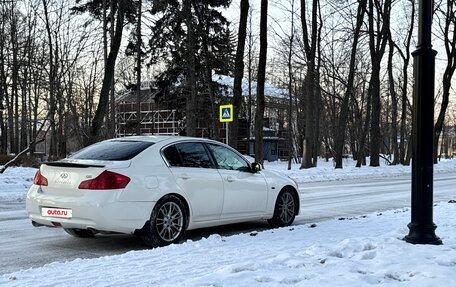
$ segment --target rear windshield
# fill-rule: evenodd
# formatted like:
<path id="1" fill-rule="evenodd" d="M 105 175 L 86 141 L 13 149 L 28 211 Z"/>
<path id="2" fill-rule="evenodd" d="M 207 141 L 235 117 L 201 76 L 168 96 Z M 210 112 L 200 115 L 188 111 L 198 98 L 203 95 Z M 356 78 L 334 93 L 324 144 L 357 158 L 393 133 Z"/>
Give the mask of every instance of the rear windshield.
<path id="1" fill-rule="evenodd" d="M 101 160 L 120 161 L 132 159 L 134 157 L 150 146 L 154 144 L 153 142 L 135 141 L 117 140 L 112 141 L 106 141 L 94 144 L 83 149 L 69 157 L 72 159 Z"/>

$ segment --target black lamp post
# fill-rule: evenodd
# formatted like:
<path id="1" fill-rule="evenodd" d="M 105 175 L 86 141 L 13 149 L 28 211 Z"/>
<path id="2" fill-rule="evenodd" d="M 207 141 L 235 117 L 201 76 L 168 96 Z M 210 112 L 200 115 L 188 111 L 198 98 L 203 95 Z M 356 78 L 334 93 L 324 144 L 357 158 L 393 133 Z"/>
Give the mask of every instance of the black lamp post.
<path id="1" fill-rule="evenodd" d="M 412 155 L 412 191 L 411 214 L 411 221 L 408 225 L 409 230 L 409 234 L 404 238 L 406 242 L 414 244 L 431 244 L 438 245 L 443 243 L 435 233 L 436 226 L 433 222 L 433 150 L 434 128 L 434 76 L 436 51 L 432 49 L 431 40 L 431 33 L 433 6 L 433 0 L 419 0 L 419 22 L 418 43 L 417 50 L 412 53 L 414 60 L 415 80 L 413 100 Z"/>

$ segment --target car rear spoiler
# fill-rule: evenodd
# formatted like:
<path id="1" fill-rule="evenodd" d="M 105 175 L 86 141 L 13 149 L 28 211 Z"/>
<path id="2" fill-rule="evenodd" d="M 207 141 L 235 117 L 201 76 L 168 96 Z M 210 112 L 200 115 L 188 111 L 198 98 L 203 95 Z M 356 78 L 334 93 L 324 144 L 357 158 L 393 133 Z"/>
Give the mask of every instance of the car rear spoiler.
<path id="1" fill-rule="evenodd" d="M 106 166 L 105 165 L 89 164 L 76 163 L 61 161 L 55 161 L 53 162 L 48 162 L 42 163 L 49 166 L 64 167 L 85 168 L 94 167 L 96 167 L 102 168 Z"/>

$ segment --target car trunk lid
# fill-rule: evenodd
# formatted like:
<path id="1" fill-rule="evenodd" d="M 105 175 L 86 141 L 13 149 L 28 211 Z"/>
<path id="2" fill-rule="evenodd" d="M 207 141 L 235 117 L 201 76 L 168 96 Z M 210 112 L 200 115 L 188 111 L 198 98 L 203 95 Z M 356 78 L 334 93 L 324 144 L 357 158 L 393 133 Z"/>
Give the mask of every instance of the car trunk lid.
<path id="1" fill-rule="evenodd" d="M 48 182 L 48 186 L 41 186 L 41 189 L 44 194 L 51 194 L 67 196 L 83 196 L 86 190 L 79 189 L 80 182 L 95 178 L 106 170 L 114 170 L 129 167 L 131 163 L 131 160 L 123 161 L 110 161 L 88 160 L 63 160 L 61 161 L 51 162 L 43 164 L 40 169 L 41 175 L 45 177 Z"/>

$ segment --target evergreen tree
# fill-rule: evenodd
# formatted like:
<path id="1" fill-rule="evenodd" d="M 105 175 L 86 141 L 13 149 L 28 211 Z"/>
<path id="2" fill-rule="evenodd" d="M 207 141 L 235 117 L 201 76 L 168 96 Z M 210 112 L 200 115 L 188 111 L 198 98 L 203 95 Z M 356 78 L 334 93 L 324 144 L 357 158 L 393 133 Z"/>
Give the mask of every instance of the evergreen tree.
<path id="1" fill-rule="evenodd" d="M 150 64 L 160 64 L 164 66 L 164 70 L 159 77 L 158 84 L 164 91 L 165 101 L 179 108 L 178 112 L 186 119 L 186 134 L 194 137 L 197 128 L 208 124 L 207 118 L 210 118 L 210 133 L 202 135 L 218 139 L 217 99 L 216 90 L 212 81 L 212 71 L 223 74 L 232 74 L 234 63 L 234 47 L 233 38 L 229 29 L 229 23 L 217 8 L 229 6 L 231 0 L 214 0 L 210 1 L 194 0 L 157 0 L 152 3 L 151 13 L 154 19 L 154 23 L 151 28 L 151 36 L 149 42 L 149 48 Z"/>

